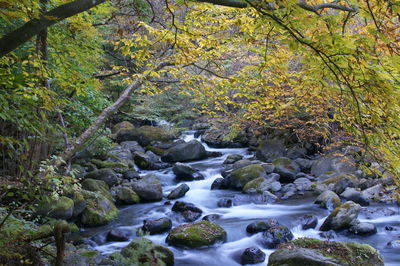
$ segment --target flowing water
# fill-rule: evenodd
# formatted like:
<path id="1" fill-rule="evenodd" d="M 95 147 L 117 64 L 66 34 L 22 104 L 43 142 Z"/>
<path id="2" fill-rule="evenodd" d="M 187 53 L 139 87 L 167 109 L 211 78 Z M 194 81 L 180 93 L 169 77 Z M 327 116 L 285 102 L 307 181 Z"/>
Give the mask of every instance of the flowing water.
<path id="1" fill-rule="evenodd" d="M 319 231 L 314 229 L 302 230 L 299 221 L 301 216 L 307 214 L 315 214 L 319 219 L 318 229 L 330 211 L 318 207 L 313 203 L 314 197 L 281 201 L 273 204 L 262 205 L 258 204 L 249 204 L 224 208 L 217 207 L 218 200 L 222 198 L 231 198 L 241 192 L 225 190 L 210 190 L 211 185 L 215 179 L 219 177 L 223 167 L 223 162 L 229 154 L 240 154 L 246 157 L 253 157 L 245 148 L 235 149 L 213 149 L 203 143 L 207 150 L 221 152 L 223 156 L 189 163 L 196 168 L 205 176 L 205 180 L 186 182 L 190 189 L 184 197 L 177 200 L 193 203 L 203 211 L 203 215 L 218 214 L 222 217 L 217 221 L 226 231 L 228 236 L 226 243 L 207 248 L 192 250 L 186 250 L 168 246 L 175 253 L 175 265 L 205 265 L 209 266 L 232 265 L 239 265 L 241 252 L 246 248 L 255 246 L 260 248 L 268 255 L 275 250 L 263 249 L 259 243 L 260 234 L 249 236 L 246 232 L 246 226 L 253 221 L 268 218 L 275 218 L 282 224 L 288 226 L 296 238 L 305 237 L 321 238 Z M 395 266 L 400 264 L 400 256 L 397 251 L 386 247 L 387 242 L 400 238 L 400 220 L 399 209 L 395 205 L 371 204 L 360 214 L 359 219 L 366 222 L 373 223 L 377 226 L 378 233 L 372 236 L 363 237 L 339 233 L 331 240 L 350 241 L 355 241 L 369 244 L 380 250 L 385 260 L 385 265 Z M 171 211 L 171 205 L 164 205 L 164 201 L 153 203 L 137 204 L 121 208 L 118 220 L 106 226 L 88 229 L 80 234 L 86 237 L 95 237 L 99 239 L 104 239 L 107 232 L 113 228 L 117 228 L 134 230 L 142 226 L 144 219 L 155 219 L 168 216 L 173 222 L 173 228 L 185 222 L 179 215 Z M 146 174 L 150 172 L 155 172 L 160 177 L 165 195 L 178 185 L 171 169 L 157 171 L 144 171 L 140 174 Z M 131 241 L 125 242 L 107 242 L 103 244 L 97 244 L 93 241 L 93 249 L 97 250 L 104 254 L 108 254 L 118 251 Z M 167 233 L 147 237 L 155 243 L 166 246 L 165 240 Z M 392 210 L 395 215 L 387 216 L 374 214 L 370 215 L 369 211 L 379 213 L 385 210 Z M 186 141 L 193 139 L 192 131 L 182 137 Z M 399 231 L 385 231 L 385 226 L 395 226 Z M 265 265 L 268 259 L 259 265 Z M 130 240 L 136 237 L 134 233 Z"/>

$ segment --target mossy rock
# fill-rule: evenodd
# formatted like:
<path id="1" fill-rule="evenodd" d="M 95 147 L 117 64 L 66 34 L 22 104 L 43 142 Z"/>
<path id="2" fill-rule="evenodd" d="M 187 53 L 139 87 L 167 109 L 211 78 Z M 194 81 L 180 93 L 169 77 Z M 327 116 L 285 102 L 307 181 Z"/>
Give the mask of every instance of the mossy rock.
<path id="1" fill-rule="evenodd" d="M 321 206 L 319 207 L 330 209 L 331 207 L 336 208 L 340 206 L 341 205 L 341 201 L 338 195 L 332 191 L 328 190 L 320 194 L 314 202 L 315 204 L 319 204 Z"/>
<path id="2" fill-rule="evenodd" d="M 160 127 L 148 126 L 143 126 L 139 128 L 138 127 L 138 131 L 144 135 L 146 137 L 154 141 L 168 141 L 178 137 L 180 133 L 178 129 L 168 129 Z"/>
<path id="3" fill-rule="evenodd" d="M 264 177 L 265 175 L 265 171 L 261 164 L 252 164 L 236 170 L 232 172 L 229 176 L 229 179 L 232 187 L 236 189 L 241 189 L 249 182 L 260 177 Z"/>
<path id="4" fill-rule="evenodd" d="M 110 255 L 110 259 L 118 265 L 125 266 L 137 265 L 144 266 L 170 266 L 174 265 L 174 254 L 168 248 L 158 245 L 156 245 L 151 241 L 145 238 L 140 237 L 132 241 L 129 245 L 125 247 L 119 252 L 114 253 Z"/>
<path id="5" fill-rule="evenodd" d="M 149 145 L 145 147 L 146 151 L 150 151 L 159 156 L 163 156 L 165 154 L 165 150 L 162 149 L 154 146 Z"/>
<path id="6" fill-rule="evenodd" d="M 196 248 L 204 246 L 209 246 L 214 244 L 220 241 L 225 241 L 227 236 L 226 231 L 220 226 L 214 223 L 207 221 L 202 221 L 195 223 L 191 224 L 187 224 L 181 225 L 171 230 L 169 234 L 166 239 L 167 243 L 174 246 L 189 248 Z"/>
<path id="7" fill-rule="evenodd" d="M 350 266 L 354 265 L 373 266 L 383 266 L 384 264 L 383 258 L 377 250 L 369 245 L 352 242 L 329 241 L 325 241 L 309 238 L 300 238 L 281 245 L 279 249 L 272 253 L 269 258 L 268 266 L 273 266 L 284 265 L 288 266 L 307 265 L 313 266 L 314 265 L 339 265 Z"/>
<path id="8" fill-rule="evenodd" d="M 361 210 L 361 206 L 351 201 L 349 201 L 345 203 L 334 209 L 331 213 L 325 220 L 323 224 L 321 225 L 320 230 L 323 231 L 328 231 L 332 229 L 335 230 L 340 230 L 344 229 L 349 228 L 352 224 L 357 218 L 359 213 Z"/>
<path id="9" fill-rule="evenodd" d="M 36 209 L 36 213 L 39 215 L 48 216 L 57 219 L 61 219 L 66 220 L 71 218 L 73 214 L 74 206 L 74 201 L 67 197 L 63 196 L 59 198 L 48 198 L 41 201 L 38 205 Z"/>
<path id="10" fill-rule="evenodd" d="M 85 179 L 89 178 L 93 179 L 100 180 L 104 181 L 110 187 L 114 186 L 115 185 L 119 182 L 119 180 L 113 169 L 107 168 L 103 168 L 105 169 L 101 169 L 95 170 L 86 174 L 84 177 Z"/>
<path id="11" fill-rule="evenodd" d="M 86 206 L 87 202 L 81 192 L 80 189 L 75 189 L 71 187 L 68 187 L 64 189 L 64 195 L 73 200 L 74 204 L 74 207 L 72 217 L 76 217 L 80 214 L 82 213 Z"/>
<path id="12" fill-rule="evenodd" d="M 113 200 L 111 193 L 110 193 L 108 185 L 103 181 L 101 180 L 97 180 L 88 178 L 88 179 L 83 180 L 81 184 L 83 189 L 94 192 L 97 192 L 101 194 L 111 201 Z"/>
<path id="13" fill-rule="evenodd" d="M 259 177 L 247 183 L 246 184 L 243 188 L 243 192 L 247 193 L 253 191 L 254 191 L 258 193 L 262 193 L 266 190 L 268 190 L 268 181 L 263 177 Z"/>
<path id="14" fill-rule="evenodd" d="M 120 162 L 106 161 L 102 161 L 97 159 L 93 159 L 90 161 L 98 167 L 98 168 L 102 169 L 106 168 L 115 169 L 124 169 L 129 168 L 127 164 Z"/>
<path id="15" fill-rule="evenodd" d="M 135 204 L 140 202 L 140 198 L 138 194 L 133 191 L 132 189 L 125 187 L 121 187 L 117 189 L 116 196 L 117 202 L 123 204 Z"/>
<path id="16" fill-rule="evenodd" d="M 83 190 L 84 197 L 87 201 L 87 205 L 81 216 L 81 223 L 85 226 L 90 227 L 104 225 L 108 223 L 117 218 L 118 214 L 118 210 L 112 201 L 111 201 L 104 196 L 102 194 Z"/>
<path id="17" fill-rule="evenodd" d="M 120 130 L 125 130 L 134 129 L 134 125 L 131 123 L 127 121 L 123 121 L 119 123 L 115 125 L 114 125 L 113 129 L 113 133 L 117 134 Z"/>
<path id="18" fill-rule="evenodd" d="M 339 182 L 341 180 L 346 178 L 354 180 L 358 179 L 353 175 L 349 174 L 344 174 L 336 176 L 323 180 L 325 181 L 323 181 L 318 183 L 326 185 L 335 184 Z"/>

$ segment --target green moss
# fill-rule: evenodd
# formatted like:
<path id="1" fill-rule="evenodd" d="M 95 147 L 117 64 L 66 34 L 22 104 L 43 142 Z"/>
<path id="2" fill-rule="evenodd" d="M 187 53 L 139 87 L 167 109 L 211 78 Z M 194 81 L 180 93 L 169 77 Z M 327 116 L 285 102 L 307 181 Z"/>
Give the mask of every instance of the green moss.
<path id="1" fill-rule="evenodd" d="M 36 209 L 36 214 L 57 218 L 63 218 L 67 219 L 71 218 L 73 209 L 74 207 L 74 201 L 67 197 L 63 196 L 59 198 L 47 198 L 41 201 L 38 205 Z"/>
<path id="2" fill-rule="evenodd" d="M 96 159 L 92 159 L 91 162 L 95 164 L 98 168 L 102 169 L 106 168 L 115 169 L 124 169 L 128 168 L 128 165 L 121 162 L 103 161 Z"/>
<path id="3" fill-rule="evenodd" d="M 265 171 L 261 164 L 252 164 L 236 170 L 231 173 L 230 177 L 232 185 L 237 188 L 243 188 L 247 183 L 264 175 Z"/>
<path id="4" fill-rule="evenodd" d="M 79 255 L 84 256 L 90 258 L 91 258 L 98 254 L 98 251 L 92 250 L 87 250 L 89 251 L 84 251 L 80 253 L 79 254 Z"/>
<path id="5" fill-rule="evenodd" d="M 257 193 L 261 193 L 263 192 L 260 188 L 262 184 L 265 180 L 265 178 L 261 177 L 259 177 L 247 183 L 246 184 L 243 188 L 243 191 L 246 192 L 247 192 L 254 189 Z"/>
<path id="6" fill-rule="evenodd" d="M 352 175 L 348 174 L 342 174 L 344 175 L 335 176 L 327 179 L 319 183 L 322 184 L 328 185 L 333 184 L 335 184 L 339 182 L 341 180 L 347 178 L 352 179 L 356 179 L 356 177 Z"/>
<path id="7" fill-rule="evenodd" d="M 89 178 L 87 178 L 81 183 L 83 189 L 94 192 L 98 192 L 111 201 L 113 200 L 108 186 L 105 182 L 101 180 L 97 180 Z"/>
<path id="8" fill-rule="evenodd" d="M 139 203 L 140 201 L 140 197 L 131 189 L 126 187 L 122 187 L 121 189 L 120 187 L 116 195 L 118 200 L 119 201 L 126 204 L 132 204 Z"/>
<path id="9" fill-rule="evenodd" d="M 105 197 L 103 195 L 88 191 L 83 191 L 83 194 L 88 203 L 82 215 L 81 220 L 82 224 L 89 227 L 94 226 L 98 226 L 103 225 L 108 223 L 114 219 L 118 216 L 118 210 L 115 206 L 112 201 L 109 200 Z"/>
<path id="10" fill-rule="evenodd" d="M 165 154 L 165 150 L 164 150 L 160 148 L 155 147 L 150 145 L 146 146 L 145 148 L 147 152 L 148 150 L 153 152 L 155 154 L 159 156 L 163 156 Z"/>
<path id="11" fill-rule="evenodd" d="M 149 126 L 143 126 L 139 128 L 138 127 L 137 131 L 146 137 L 154 141 L 168 141 L 178 137 L 180 133 L 180 130 L 175 128 L 169 129 L 157 127 Z"/>

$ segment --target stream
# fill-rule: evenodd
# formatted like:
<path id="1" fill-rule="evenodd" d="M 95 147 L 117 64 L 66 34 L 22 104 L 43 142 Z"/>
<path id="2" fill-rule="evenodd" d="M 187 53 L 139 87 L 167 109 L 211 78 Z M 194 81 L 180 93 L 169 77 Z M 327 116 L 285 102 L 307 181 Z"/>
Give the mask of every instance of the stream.
<path id="1" fill-rule="evenodd" d="M 315 196 L 306 196 L 301 199 L 290 199 L 266 205 L 254 204 L 248 204 L 226 208 L 217 207 L 218 200 L 222 198 L 231 198 L 242 192 L 227 190 L 210 190 L 211 185 L 216 178 L 221 177 L 220 173 L 223 169 L 223 162 L 229 154 L 239 154 L 247 158 L 254 156 L 244 148 L 235 148 L 217 149 L 209 147 L 203 143 L 207 151 L 216 151 L 221 152 L 222 156 L 188 163 L 199 170 L 205 176 L 204 180 L 186 182 L 190 189 L 183 198 L 177 200 L 191 203 L 203 210 L 203 215 L 218 214 L 222 217 L 215 221 L 227 231 L 227 242 L 209 248 L 186 250 L 168 246 L 175 254 L 175 265 L 205 265 L 209 266 L 232 265 L 240 265 L 240 255 L 245 248 L 256 246 L 269 256 L 274 250 L 270 249 L 264 249 L 259 243 L 260 233 L 250 236 L 246 233 L 246 226 L 257 219 L 276 218 L 280 223 L 289 227 L 295 237 L 309 237 L 323 239 L 320 235 L 320 231 L 313 229 L 302 230 L 299 221 L 301 216 L 307 214 L 314 214 L 319 218 L 318 229 L 324 220 L 330 212 L 313 203 Z M 86 229 L 79 234 L 87 239 L 95 237 L 103 241 L 91 241 L 92 248 L 104 254 L 109 254 L 119 250 L 128 244 L 137 234 L 132 234 L 130 241 L 122 242 L 104 242 L 107 232 L 113 228 L 117 228 L 135 230 L 143 225 L 143 220 L 167 217 L 171 219 L 174 227 L 184 223 L 181 216 L 171 211 L 172 205 L 165 205 L 166 199 L 160 202 L 137 204 L 121 208 L 119 218 L 112 223 L 105 226 Z M 367 221 L 376 225 L 378 233 L 371 236 L 360 236 L 350 235 L 345 232 L 339 233 L 330 240 L 347 241 L 354 241 L 368 244 L 378 249 L 384 258 L 386 265 L 391 266 L 400 265 L 400 256 L 397 249 L 391 249 L 386 246 L 389 241 L 400 238 L 400 221 L 399 208 L 394 204 L 388 204 L 372 203 L 369 207 L 364 207 L 359 216 L 359 221 Z M 164 195 L 168 195 L 170 191 L 179 184 L 176 180 L 171 168 L 155 171 L 141 171 L 140 174 L 156 173 L 159 177 L 163 186 Z M 155 243 L 166 246 L 165 239 L 168 233 L 146 236 Z M 186 142 L 194 138 L 193 132 L 187 132 L 183 137 Z M 389 231 L 384 228 L 391 225 L 398 230 Z M 391 211 L 393 215 L 389 216 L 382 215 L 383 211 Z M 264 262 L 256 265 L 266 265 L 268 258 Z"/>

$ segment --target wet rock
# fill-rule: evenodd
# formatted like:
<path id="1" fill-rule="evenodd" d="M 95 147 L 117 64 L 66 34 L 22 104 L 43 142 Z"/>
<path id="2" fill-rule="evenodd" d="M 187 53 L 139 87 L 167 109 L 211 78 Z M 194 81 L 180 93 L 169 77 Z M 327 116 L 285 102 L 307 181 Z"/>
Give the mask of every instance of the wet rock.
<path id="1" fill-rule="evenodd" d="M 290 230 L 285 226 L 281 225 L 270 228 L 266 232 L 265 230 L 262 234 L 261 244 L 265 247 L 268 248 L 277 248 L 280 244 L 285 243 L 293 239 L 294 237 Z"/>
<path id="2" fill-rule="evenodd" d="M 172 227 L 172 221 L 168 218 L 164 218 L 166 217 L 157 219 L 150 220 L 146 220 L 143 222 L 143 226 L 141 228 L 143 232 L 148 233 L 151 235 L 163 233 L 171 229 Z"/>
<path id="3" fill-rule="evenodd" d="M 261 164 L 252 164 L 254 165 L 249 165 L 239 169 L 235 170 L 229 175 L 230 185 L 232 188 L 237 189 L 241 189 L 249 182 L 257 178 L 261 177 L 265 177 L 265 171 Z"/>
<path id="4" fill-rule="evenodd" d="M 183 197 L 189 190 L 190 189 L 188 185 L 186 184 L 182 184 L 177 187 L 173 189 L 167 197 L 169 199 L 175 199 Z"/>
<path id="5" fill-rule="evenodd" d="M 272 174 L 274 172 L 275 168 L 275 166 L 271 163 L 263 163 L 261 164 L 267 174 Z M 276 180 L 280 180 L 278 179 L 280 178 L 276 179 Z"/>
<path id="6" fill-rule="evenodd" d="M 121 242 L 128 241 L 129 239 L 129 235 L 126 231 L 116 228 L 118 229 L 113 229 L 107 233 L 107 238 L 106 236 L 107 241 L 117 242 Z"/>
<path id="7" fill-rule="evenodd" d="M 361 192 L 361 196 L 367 200 L 376 199 L 378 199 L 381 192 L 383 188 L 381 184 L 379 184 L 372 187 L 366 189 Z"/>
<path id="8" fill-rule="evenodd" d="M 140 198 L 138 194 L 136 193 L 131 189 L 127 187 L 119 187 L 114 189 L 115 197 L 117 203 L 120 204 L 135 204 L 140 202 Z"/>
<path id="9" fill-rule="evenodd" d="M 132 156 L 132 152 L 127 148 L 120 145 L 118 145 L 114 147 L 107 153 L 107 160 L 115 162 L 120 162 L 124 163 L 129 166 L 133 166 L 133 160 L 132 162 L 133 157 Z"/>
<path id="10" fill-rule="evenodd" d="M 333 191 L 338 194 L 340 194 L 344 192 L 347 188 L 355 188 L 357 184 L 353 178 L 348 178 L 347 177 L 340 179 L 334 186 Z"/>
<path id="11" fill-rule="evenodd" d="M 139 173 L 134 169 L 129 169 L 125 171 L 122 174 L 122 178 L 127 180 L 138 179 L 140 178 Z"/>
<path id="12" fill-rule="evenodd" d="M 274 164 L 275 168 L 275 172 L 279 174 L 281 178 L 280 177 L 280 182 L 289 183 L 294 181 L 295 179 L 296 174 L 300 172 L 300 168 L 298 164 L 290 159 L 285 157 L 281 157 L 276 159 L 275 159 L 271 162 Z"/>
<path id="13" fill-rule="evenodd" d="M 333 209 L 341 205 L 341 201 L 338 195 L 337 195 L 333 192 L 329 190 L 325 191 L 318 196 L 314 202 L 315 204 L 319 204 L 320 206 L 320 207 L 328 209 Z"/>
<path id="14" fill-rule="evenodd" d="M 400 250 L 400 240 L 393 240 L 387 243 L 387 245 L 388 247 L 393 249 Z"/>
<path id="15" fill-rule="evenodd" d="M 123 141 L 125 142 L 121 142 L 120 145 L 121 147 L 129 150 L 132 154 L 136 152 L 145 152 L 145 149 L 141 146 L 140 146 L 138 142 L 134 141 Z"/>
<path id="16" fill-rule="evenodd" d="M 232 164 L 244 158 L 243 157 L 243 156 L 239 154 L 231 154 L 230 156 L 229 154 L 223 163 L 224 164 Z"/>
<path id="17" fill-rule="evenodd" d="M 85 226 L 90 227 L 104 225 L 117 218 L 118 214 L 118 210 L 113 203 L 113 202 L 108 199 L 99 193 L 88 191 L 82 190 L 82 194 L 87 201 L 87 205 L 81 216 L 81 223 Z"/>
<path id="18" fill-rule="evenodd" d="M 255 161 L 251 161 L 246 159 L 241 159 L 243 160 L 240 160 L 236 162 L 232 165 L 233 170 L 236 170 L 253 164 L 257 164 L 259 162 Z"/>
<path id="19" fill-rule="evenodd" d="M 163 195 L 162 187 L 159 178 L 154 174 L 148 174 L 144 176 L 141 179 L 131 183 L 133 191 L 137 193 L 142 200 L 147 201 L 158 201 L 162 199 Z"/>
<path id="20" fill-rule="evenodd" d="M 175 163 L 172 169 L 175 175 L 177 180 L 183 180 L 187 181 L 200 180 L 204 179 L 204 176 L 196 169 L 187 164 L 181 163 L 177 162 L 179 163 Z"/>
<path id="21" fill-rule="evenodd" d="M 272 219 L 272 218 L 264 221 L 262 220 L 253 222 L 249 224 L 246 228 L 246 232 L 250 234 L 255 234 L 261 232 L 266 231 L 273 227 L 280 225 L 278 221 L 276 219 Z"/>
<path id="22" fill-rule="evenodd" d="M 355 163 L 354 158 L 350 156 L 335 156 L 329 155 L 321 158 L 316 161 L 313 165 L 311 169 L 311 174 L 318 177 L 323 175 L 325 173 L 330 172 L 338 174 L 353 173 L 357 170 Z"/>
<path id="23" fill-rule="evenodd" d="M 87 173 L 84 177 L 85 179 L 89 179 L 87 178 L 94 179 L 104 181 L 110 188 L 118 183 L 118 178 L 114 171 L 111 169 L 100 169 Z"/>
<path id="24" fill-rule="evenodd" d="M 211 190 L 222 189 L 228 189 L 230 186 L 229 179 L 223 178 L 216 178 L 212 184 L 211 186 Z"/>
<path id="25" fill-rule="evenodd" d="M 357 224 L 352 226 L 349 228 L 349 232 L 354 234 L 357 235 L 367 236 L 372 235 L 377 233 L 377 229 L 375 225 L 371 223 L 367 223 L 361 222 Z"/>
<path id="26" fill-rule="evenodd" d="M 310 190 L 312 184 L 310 180 L 304 177 L 299 177 L 301 178 L 297 178 L 294 182 L 294 184 L 297 190 L 302 191 L 306 191 Z"/>
<path id="27" fill-rule="evenodd" d="M 145 238 L 136 238 L 127 246 L 123 248 L 120 252 L 116 252 L 110 255 L 110 259 L 112 260 L 112 265 L 159 265 L 174 266 L 174 253 L 164 246 L 156 245 L 151 241 Z"/>
<path id="28" fill-rule="evenodd" d="M 83 189 L 94 192 L 97 192 L 101 194 L 111 201 L 113 201 L 113 198 L 109 190 L 109 187 L 105 182 L 101 180 L 97 180 L 89 178 L 86 178 L 81 184 Z"/>
<path id="29" fill-rule="evenodd" d="M 221 152 L 211 151 L 207 151 L 207 157 L 212 158 L 221 157 L 223 154 Z"/>
<path id="30" fill-rule="evenodd" d="M 227 235 L 224 229 L 220 226 L 214 223 L 207 221 L 201 221 L 196 223 L 191 224 L 187 224 L 181 225 L 171 230 L 169 234 L 166 239 L 167 243 L 174 246 L 189 248 L 196 248 L 204 246 L 209 246 L 214 244 L 220 241 L 225 241 Z"/>
<path id="31" fill-rule="evenodd" d="M 337 235 L 335 231 L 333 230 L 328 230 L 330 231 L 320 232 L 319 235 L 320 237 L 328 240 L 329 242 L 329 240 L 337 238 Z"/>
<path id="32" fill-rule="evenodd" d="M 305 216 L 301 217 L 300 223 L 302 227 L 303 230 L 312 229 L 316 228 L 316 227 L 318 223 L 318 218 L 314 215 L 303 215 Z"/>
<path id="33" fill-rule="evenodd" d="M 315 161 L 307 159 L 301 158 L 297 158 L 293 160 L 300 166 L 301 171 L 309 173 L 312 166 L 314 162 Z"/>
<path id="34" fill-rule="evenodd" d="M 201 217 L 202 211 L 202 210 L 197 207 L 193 204 L 180 201 L 176 201 L 173 206 L 171 211 L 180 212 L 186 222 L 192 222 L 196 220 Z"/>
<path id="35" fill-rule="evenodd" d="M 233 204 L 232 199 L 226 198 L 221 198 L 223 199 L 219 199 L 217 203 L 218 208 L 219 207 L 223 207 L 228 208 L 232 207 Z"/>
<path id="36" fill-rule="evenodd" d="M 241 263 L 242 265 L 249 264 L 257 264 L 262 262 L 265 261 L 266 255 L 266 254 L 256 247 L 251 247 L 245 249 L 241 256 Z"/>
<path id="37" fill-rule="evenodd" d="M 388 231 L 397 231 L 397 228 L 396 228 L 392 226 L 385 226 L 385 230 Z"/>
<path id="38" fill-rule="evenodd" d="M 308 238 L 300 238 L 284 244 L 277 250 L 270 255 L 268 263 L 269 266 L 288 265 L 337 265 L 370 265 L 383 266 L 384 262 L 382 257 L 376 249 L 368 245 L 354 242 L 324 241 Z M 326 253 L 328 249 L 330 253 Z M 363 253 L 363 257 L 359 255 Z"/>
<path id="39" fill-rule="evenodd" d="M 204 147 L 200 142 L 196 140 L 193 140 L 189 142 L 176 145 L 166 151 L 165 155 L 162 158 L 162 160 L 170 163 L 188 161 L 199 160 L 204 159 L 207 157 L 207 153 Z"/>
<path id="40" fill-rule="evenodd" d="M 71 199 L 63 196 L 59 198 L 51 198 L 43 200 L 40 202 L 34 212 L 38 215 L 46 216 L 58 219 L 66 220 L 71 218 L 73 214 L 74 210 L 74 201 Z"/>
<path id="41" fill-rule="evenodd" d="M 397 210 L 396 212 L 394 209 L 386 207 L 378 207 L 380 208 L 375 208 L 371 209 L 367 208 L 363 208 L 361 212 L 368 219 L 375 219 L 383 217 L 392 216 L 397 214 Z"/>
<path id="42" fill-rule="evenodd" d="M 258 148 L 256 154 L 256 158 L 264 162 L 271 162 L 275 159 L 281 157 L 285 155 L 285 147 L 282 140 L 267 140 L 263 142 L 262 142 Z"/>
<path id="43" fill-rule="evenodd" d="M 367 206 L 369 205 L 369 201 L 364 197 L 363 197 L 361 193 L 353 188 L 347 188 L 344 192 L 339 195 L 347 200 L 352 201 L 361 205 L 362 206 Z"/>
<path id="44" fill-rule="evenodd" d="M 233 205 L 236 206 L 247 204 L 267 204 L 275 202 L 277 200 L 277 196 L 276 196 L 271 193 L 267 191 L 265 191 L 261 194 L 257 193 L 239 194 L 235 195 L 233 199 Z"/>
<path id="45" fill-rule="evenodd" d="M 209 214 L 211 215 L 207 215 L 202 218 L 202 220 L 213 222 L 219 220 L 221 217 L 221 215 L 217 214 Z"/>
<path id="46" fill-rule="evenodd" d="M 246 139 L 242 132 L 232 140 L 230 141 L 225 140 L 225 136 L 229 133 L 229 129 L 220 128 L 216 128 L 214 127 L 207 130 L 206 130 L 202 136 L 202 141 L 204 141 L 208 146 L 216 148 L 240 148 L 247 144 L 247 137 Z"/>
<path id="47" fill-rule="evenodd" d="M 336 230 L 346 229 L 353 225 L 355 222 L 361 209 L 361 206 L 351 201 L 345 203 L 334 209 L 331 213 L 326 219 L 322 225 L 320 229 L 321 231 Z"/>

